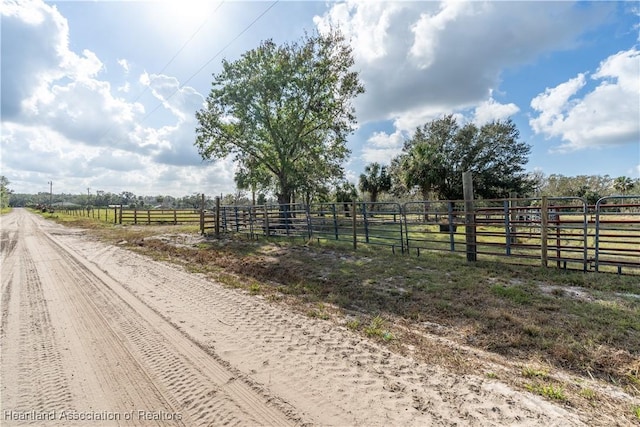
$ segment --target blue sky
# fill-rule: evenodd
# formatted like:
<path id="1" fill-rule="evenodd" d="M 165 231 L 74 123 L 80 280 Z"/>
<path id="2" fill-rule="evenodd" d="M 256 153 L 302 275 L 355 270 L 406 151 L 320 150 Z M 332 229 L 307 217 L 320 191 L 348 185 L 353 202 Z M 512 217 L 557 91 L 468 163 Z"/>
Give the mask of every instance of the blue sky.
<path id="1" fill-rule="evenodd" d="M 460 122 L 474 121 L 479 124 L 511 117 L 532 149 L 527 170 L 566 175 L 600 175 L 640 177 L 640 7 L 637 2 L 388 2 L 366 1 L 326 2 L 150 1 L 146 2 L 2 1 L 2 123 L 0 173 L 11 181 L 10 188 L 17 192 L 47 191 L 52 180 L 55 193 L 85 193 L 86 189 L 152 195 L 220 194 L 234 191 L 234 164 L 229 159 L 202 163 L 193 144 L 197 124 L 194 117 L 210 90 L 212 74 L 220 71 L 222 59 L 234 60 L 269 37 L 277 43 L 298 40 L 305 31 L 325 31 L 329 26 L 340 27 L 349 39 L 366 92 L 355 101 L 359 127 L 347 143 L 353 154 L 344 169 L 354 183 L 366 164 L 373 161 L 388 163 L 418 126 L 446 114 L 455 114 Z"/>

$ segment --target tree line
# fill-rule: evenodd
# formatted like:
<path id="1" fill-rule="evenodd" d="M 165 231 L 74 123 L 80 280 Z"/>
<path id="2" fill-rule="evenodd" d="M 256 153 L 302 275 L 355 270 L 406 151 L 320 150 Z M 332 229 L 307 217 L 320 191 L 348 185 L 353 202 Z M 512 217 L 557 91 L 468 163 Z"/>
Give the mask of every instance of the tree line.
<path id="1" fill-rule="evenodd" d="M 54 208 L 67 208 L 105 207 L 111 205 L 121 205 L 127 208 L 148 209 L 200 209 L 202 203 L 200 195 L 195 194 L 178 197 L 168 195 L 142 196 L 129 191 L 118 193 L 98 191 L 94 194 L 78 193 L 79 194 L 39 192 L 35 194 L 15 193 L 9 188 L 10 182 L 6 177 L 0 175 L 0 201 L 3 209 L 9 206 L 19 207 L 48 206 L 51 200 Z M 530 174 L 530 179 L 537 183 L 533 193 L 526 196 L 551 196 L 583 197 L 589 204 L 594 204 L 600 198 L 613 195 L 640 195 L 640 179 L 633 179 L 625 176 L 614 178 L 607 175 L 592 175 L 566 176 L 559 174 L 546 175 L 538 173 Z M 418 188 L 408 191 L 387 171 L 388 167 L 373 163 L 367 166 L 365 174 L 366 181 L 360 181 L 359 185 L 346 181 L 340 182 L 313 201 L 327 203 L 349 203 L 355 200 L 404 202 L 424 200 L 424 194 Z M 261 193 L 254 201 L 251 192 L 244 190 L 238 190 L 232 193 L 221 194 L 221 204 L 229 206 L 235 205 L 270 204 L 278 203 L 277 199 Z M 215 207 L 215 196 L 206 195 L 205 200 L 205 210 Z M 370 191 L 373 186 L 379 187 L 374 197 Z"/>
<path id="2" fill-rule="evenodd" d="M 148 209 L 200 209 L 202 202 L 201 195 L 197 194 L 187 195 L 180 197 L 175 197 L 168 195 L 161 195 L 149 196 L 137 195 L 129 191 L 124 191 L 120 193 L 114 193 L 98 190 L 95 194 L 80 193 L 76 194 L 66 193 L 56 193 L 40 192 L 35 194 L 21 193 L 14 193 L 9 190 L 7 205 L 14 207 L 50 206 L 54 208 L 86 208 L 105 207 L 117 205 L 121 205 L 127 208 Z M 208 196 L 205 200 L 206 207 L 214 207 L 215 201 Z"/>

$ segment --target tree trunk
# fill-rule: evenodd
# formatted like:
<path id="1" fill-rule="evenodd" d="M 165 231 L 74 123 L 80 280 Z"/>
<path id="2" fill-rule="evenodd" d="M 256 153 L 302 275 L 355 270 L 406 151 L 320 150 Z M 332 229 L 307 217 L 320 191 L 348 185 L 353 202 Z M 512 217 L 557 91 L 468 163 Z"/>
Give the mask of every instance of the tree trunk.
<path id="1" fill-rule="evenodd" d="M 282 184 L 281 188 L 281 192 L 277 195 L 279 207 L 280 227 L 284 228 L 288 230 L 290 222 L 290 205 L 292 197 L 293 192 L 288 188 Z"/>
<path id="2" fill-rule="evenodd" d="M 278 204 L 282 205 L 287 204 L 289 204 L 291 201 L 291 194 L 290 192 L 286 193 L 284 192 L 280 192 L 282 193 L 277 194 Z"/>
<path id="3" fill-rule="evenodd" d="M 424 203 L 423 208 L 424 212 L 423 215 L 423 219 L 426 223 L 429 219 L 429 215 L 428 213 L 429 207 L 429 201 L 428 203 L 429 195 L 429 189 L 428 187 L 425 187 L 421 188 L 422 199 Z"/>
<path id="4" fill-rule="evenodd" d="M 372 191 L 370 194 L 370 199 L 371 203 L 376 203 L 377 201 L 378 196 L 378 192 L 376 191 Z"/>

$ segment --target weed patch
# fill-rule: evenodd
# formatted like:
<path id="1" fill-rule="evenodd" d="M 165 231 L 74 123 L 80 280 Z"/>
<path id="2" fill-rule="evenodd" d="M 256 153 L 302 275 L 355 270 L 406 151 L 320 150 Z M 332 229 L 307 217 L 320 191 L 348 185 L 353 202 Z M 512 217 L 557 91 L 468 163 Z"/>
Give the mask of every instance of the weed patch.
<path id="1" fill-rule="evenodd" d="M 531 295 L 519 287 L 514 286 L 494 285 L 491 288 L 491 292 L 492 292 L 499 297 L 505 298 L 517 304 L 531 304 L 532 300 Z"/>
<path id="2" fill-rule="evenodd" d="M 385 341 L 389 341 L 394 339 L 393 335 L 390 331 L 386 329 L 386 323 L 384 319 L 379 315 L 374 317 L 368 325 L 364 329 L 364 331 L 368 336 L 373 337 L 380 338 Z"/>
<path id="3" fill-rule="evenodd" d="M 567 397 L 563 389 L 559 387 L 555 386 L 551 384 L 539 384 L 526 384 L 525 387 L 531 392 L 545 397 L 549 399 L 562 401 L 566 401 Z"/>

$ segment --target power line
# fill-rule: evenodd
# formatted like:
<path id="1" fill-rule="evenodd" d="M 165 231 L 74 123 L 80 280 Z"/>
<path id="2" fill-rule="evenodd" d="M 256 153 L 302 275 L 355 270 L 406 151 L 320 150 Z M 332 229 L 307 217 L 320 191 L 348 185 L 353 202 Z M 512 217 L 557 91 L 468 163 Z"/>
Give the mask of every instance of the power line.
<path id="1" fill-rule="evenodd" d="M 161 69 L 157 74 L 162 74 L 174 61 L 184 50 L 204 27 L 208 23 L 210 19 L 220 8 L 224 4 L 226 0 L 222 0 L 218 5 L 210 14 L 208 14 L 200 25 L 183 44 L 178 50 Z M 147 92 L 150 86 L 145 86 L 143 90 L 130 102 L 135 103 Z M 108 135 L 113 129 L 114 125 L 112 125 L 98 138 L 101 139 Z"/>
<path id="2" fill-rule="evenodd" d="M 195 37 L 205 26 L 208 22 L 210 18 L 214 15 L 225 2 L 225 0 L 222 0 L 218 5 L 213 11 L 210 15 L 208 15 L 202 23 L 196 30 L 184 43 L 172 57 L 163 67 L 157 74 L 162 74 L 169 66 L 180 54 Z M 135 102 L 147 91 L 149 87 L 145 86 L 144 90 L 132 101 Z"/>
<path id="3" fill-rule="evenodd" d="M 197 75 L 212 62 L 232 44 L 251 28 L 256 23 L 274 7 L 281 0 L 276 0 L 266 9 L 259 15 L 246 27 L 235 37 L 221 49 L 186 80 L 166 98 L 165 97 L 164 102 L 168 101 L 170 99 Z M 161 101 L 157 106 L 143 117 L 140 121 L 141 124 L 164 104 Z"/>
<path id="4" fill-rule="evenodd" d="M 177 57 L 195 37 L 204 27 L 209 20 L 211 16 L 215 14 L 218 10 L 226 1 L 222 0 L 218 5 L 213 11 L 203 22 L 193 34 L 189 38 L 176 53 L 159 72 L 159 74 L 163 73 L 166 69 Z"/>

